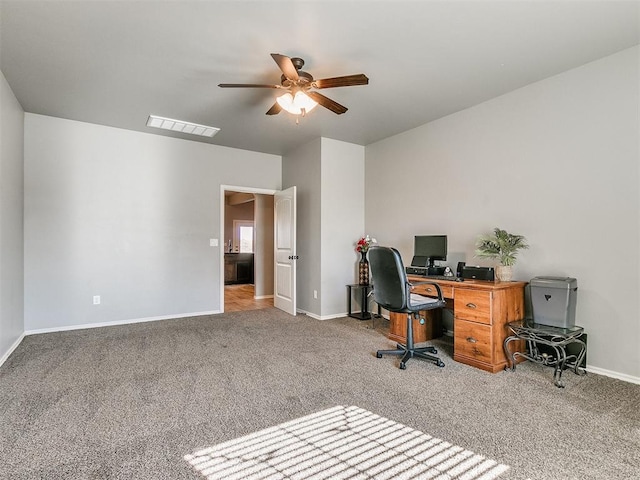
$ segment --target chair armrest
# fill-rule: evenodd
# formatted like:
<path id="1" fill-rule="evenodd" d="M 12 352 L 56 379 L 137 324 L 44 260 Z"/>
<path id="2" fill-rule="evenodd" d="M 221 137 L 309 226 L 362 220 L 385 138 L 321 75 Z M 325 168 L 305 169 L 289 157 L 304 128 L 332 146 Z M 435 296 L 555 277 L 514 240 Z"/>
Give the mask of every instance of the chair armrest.
<path id="1" fill-rule="evenodd" d="M 407 294 L 410 294 L 410 292 L 413 287 L 426 284 L 435 286 L 435 287 L 437 291 L 438 300 L 440 301 L 444 301 L 444 300 L 440 286 L 437 283 L 429 281 L 422 281 L 420 282 L 414 282 L 416 283 L 407 282 Z"/>

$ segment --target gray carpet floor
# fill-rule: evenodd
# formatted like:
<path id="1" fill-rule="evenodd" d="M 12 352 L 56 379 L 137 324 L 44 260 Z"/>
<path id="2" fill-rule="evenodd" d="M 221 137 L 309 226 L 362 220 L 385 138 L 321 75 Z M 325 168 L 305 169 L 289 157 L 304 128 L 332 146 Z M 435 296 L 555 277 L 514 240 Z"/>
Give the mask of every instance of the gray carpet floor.
<path id="1" fill-rule="evenodd" d="M 450 338 L 433 341 L 446 365 L 444 369 L 414 358 L 405 371 L 399 370 L 397 357 L 375 358 L 375 350 L 394 346 L 384 335 L 384 321 L 376 321 L 381 329 L 348 317 L 323 322 L 300 315 L 293 318 L 273 308 L 262 310 L 27 336 L 0 369 L 0 478 L 21 479 L 204 479 L 184 458 L 197 451 L 336 406 L 355 406 L 509 466 L 499 479 L 640 479 L 640 386 L 593 374 L 581 377 L 565 371 L 565 390 L 553 386 L 552 369 L 524 362 L 515 371 L 490 374 L 453 361 Z"/>

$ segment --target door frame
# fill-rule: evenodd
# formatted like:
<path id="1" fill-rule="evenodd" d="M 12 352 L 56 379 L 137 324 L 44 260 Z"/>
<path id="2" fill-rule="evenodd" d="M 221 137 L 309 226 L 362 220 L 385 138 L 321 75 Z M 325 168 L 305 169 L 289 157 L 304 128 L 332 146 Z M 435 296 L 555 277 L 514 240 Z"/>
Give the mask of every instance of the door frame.
<path id="1" fill-rule="evenodd" d="M 220 313 L 224 313 L 224 259 L 224 249 L 223 245 L 225 221 L 225 191 L 231 191 L 245 193 L 273 195 L 280 190 L 241 186 L 223 185 L 222 183 L 220 186 L 220 239 L 218 243 L 219 247 L 219 255 L 220 269 L 219 273 L 220 285 L 220 307 L 219 309 Z"/>

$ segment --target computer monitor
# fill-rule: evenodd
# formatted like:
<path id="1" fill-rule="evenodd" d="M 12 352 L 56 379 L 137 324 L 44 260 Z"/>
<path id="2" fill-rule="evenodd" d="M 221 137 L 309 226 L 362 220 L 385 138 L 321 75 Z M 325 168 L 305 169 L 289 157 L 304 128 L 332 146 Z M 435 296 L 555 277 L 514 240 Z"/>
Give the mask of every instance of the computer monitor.
<path id="1" fill-rule="evenodd" d="M 419 257 L 425 257 L 428 259 L 426 267 L 435 267 L 434 261 L 439 260 L 444 261 L 447 257 L 447 235 L 421 235 L 419 236 L 415 236 L 414 245 L 414 256 Z"/>

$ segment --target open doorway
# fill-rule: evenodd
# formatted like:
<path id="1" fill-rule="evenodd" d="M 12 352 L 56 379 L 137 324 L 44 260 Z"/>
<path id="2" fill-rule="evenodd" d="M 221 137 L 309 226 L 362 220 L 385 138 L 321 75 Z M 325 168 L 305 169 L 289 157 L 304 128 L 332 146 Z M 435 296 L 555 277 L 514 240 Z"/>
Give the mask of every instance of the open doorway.
<path id="1" fill-rule="evenodd" d="M 221 304 L 226 312 L 262 309 L 273 306 L 274 288 L 274 246 L 274 192 L 248 188 L 227 186 L 223 188 L 222 196 L 223 202 L 221 223 L 223 266 L 224 285 L 221 294 Z"/>

